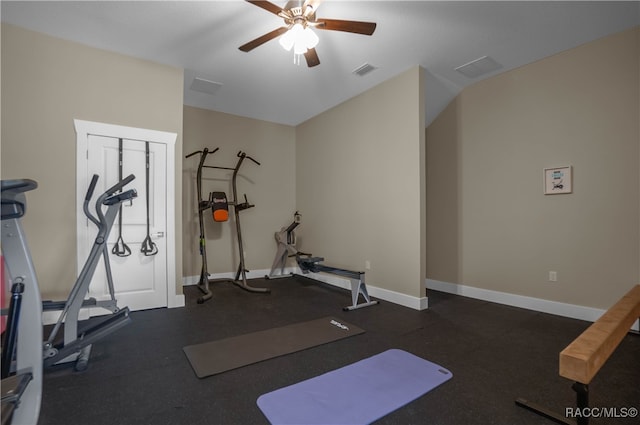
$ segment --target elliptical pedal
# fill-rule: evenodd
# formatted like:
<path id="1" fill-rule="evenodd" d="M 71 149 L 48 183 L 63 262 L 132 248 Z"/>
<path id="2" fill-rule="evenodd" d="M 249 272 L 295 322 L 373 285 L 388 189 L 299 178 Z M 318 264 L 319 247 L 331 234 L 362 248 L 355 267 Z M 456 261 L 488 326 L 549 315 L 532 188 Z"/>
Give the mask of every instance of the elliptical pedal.
<path id="1" fill-rule="evenodd" d="M 44 366 L 49 367 L 59 363 L 70 361 L 76 361 L 76 370 L 80 371 L 86 369 L 86 365 L 91 344 L 116 331 L 131 322 L 129 307 L 124 307 L 116 313 L 93 320 L 90 324 L 78 332 L 78 338 L 70 343 L 64 344 L 65 343 L 52 344 L 45 352 Z M 88 346 L 88 351 L 84 352 L 85 359 L 83 361 L 83 352 Z M 82 368 L 82 362 L 84 362 L 84 368 Z"/>

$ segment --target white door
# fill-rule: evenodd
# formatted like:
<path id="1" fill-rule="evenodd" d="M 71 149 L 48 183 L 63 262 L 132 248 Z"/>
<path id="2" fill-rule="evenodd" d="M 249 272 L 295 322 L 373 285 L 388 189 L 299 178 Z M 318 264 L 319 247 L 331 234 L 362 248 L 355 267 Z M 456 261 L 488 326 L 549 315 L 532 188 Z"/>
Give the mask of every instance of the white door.
<path id="1" fill-rule="evenodd" d="M 177 294 L 176 265 L 175 201 L 175 153 L 176 133 L 79 120 L 73 120 L 77 136 L 76 171 L 77 263 L 78 273 L 84 264 L 94 242 L 96 231 L 95 225 L 86 219 L 82 208 L 89 183 L 93 174 L 99 174 L 99 184 L 95 191 L 91 206 L 92 210 L 99 190 L 112 186 L 118 179 L 118 138 L 123 138 L 123 176 L 133 173 L 137 177 L 125 187 L 137 189 L 138 195 L 131 203 L 123 203 L 123 239 L 132 251 L 131 256 L 120 258 L 110 253 L 118 234 L 118 220 L 117 216 L 108 241 L 108 248 L 118 306 L 137 310 L 161 307 L 184 307 L 184 295 Z M 158 254 L 152 257 L 145 256 L 140 251 L 140 243 L 147 233 L 147 220 L 145 172 L 145 141 L 150 141 L 149 216 L 149 234 L 158 248 Z M 101 261 L 94 275 L 90 289 L 90 295 L 98 299 L 109 299 L 104 266 Z M 109 313 L 101 308 L 89 312 L 93 315 Z"/>
<path id="2" fill-rule="evenodd" d="M 139 197 L 122 204 L 121 231 L 117 216 L 108 239 L 108 248 L 116 298 L 120 307 L 128 306 L 132 310 L 140 310 L 167 306 L 167 277 L 166 210 L 166 178 L 164 166 L 166 162 L 166 145 L 157 143 L 149 143 L 149 202 L 147 222 L 146 142 L 138 140 L 123 139 L 123 177 L 134 174 L 135 178 L 125 189 L 135 188 Z M 119 139 L 115 137 L 88 135 L 87 182 L 94 173 L 100 176 L 91 204 L 91 211 L 99 194 L 118 182 L 119 170 Z M 101 261 L 92 280 L 89 295 L 99 300 L 109 299 L 108 286 L 103 262 Z M 148 233 L 157 248 L 157 255 L 148 256 L 141 252 L 141 247 Z M 131 255 L 122 257 L 113 254 L 112 250 L 119 237 L 130 250 Z M 85 235 L 86 247 L 91 247 L 96 233 L 94 224 L 86 220 L 88 229 Z M 94 314 L 106 313 L 105 309 L 97 309 Z"/>

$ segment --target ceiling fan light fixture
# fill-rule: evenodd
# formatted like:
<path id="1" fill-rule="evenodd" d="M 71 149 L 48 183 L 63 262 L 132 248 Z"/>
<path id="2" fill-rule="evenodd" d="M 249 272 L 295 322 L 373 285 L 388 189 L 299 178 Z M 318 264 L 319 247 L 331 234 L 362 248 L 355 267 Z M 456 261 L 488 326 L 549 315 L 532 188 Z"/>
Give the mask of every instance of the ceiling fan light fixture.
<path id="1" fill-rule="evenodd" d="M 302 43 L 298 42 L 296 42 L 294 46 L 294 54 L 298 55 L 302 55 L 303 54 L 307 51 L 307 47 Z"/>
<path id="2" fill-rule="evenodd" d="M 280 44 L 285 50 L 290 51 L 294 45 L 295 44 L 295 40 L 293 40 L 293 37 L 287 37 L 288 32 L 282 36 L 279 42 Z"/>
<path id="3" fill-rule="evenodd" d="M 306 45 L 307 49 L 315 48 L 317 45 L 319 41 L 319 37 L 308 27 L 306 27 L 303 32 L 302 35 L 305 46 Z"/>
<path id="4" fill-rule="evenodd" d="M 376 22 L 369 22 L 333 19 L 316 19 L 316 10 L 322 0 L 289 0 L 283 8 L 269 1 L 257 1 L 245 0 L 275 15 L 284 20 L 284 25 L 240 46 L 239 51 L 248 52 L 271 40 L 279 37 L 279 44 L 287 51 L 294 50 L 294 63 L 301 64 L 300 56 L 304 55 L 308 67 L 311 68 L 321 64 L 315 48 L 320 40 L 311 27 L 322 30 L 328 30 L 367 35 L 372 35 L 376 27 Z"/>
<path id="5" fill-rule="evenodd" d="M 293 48 L 295 54 L 304 54 L 307 50 L 313 48 L 318 44 L 319 40 L 318 36 L 308 27 L 304 28 L 302 24 L 296 23 L 280 38 L 279 43 L 285 50 L 289 51 Z"/>
<path id="6" fill-rule="evenodd" d="M 280 44 L 285 50 L 290 51 L 293 47 L 296 41 L 296 39 L 293 28 L 291 29 L 290 29 L 284 34 L 280 37 L 279 42 Z"/>

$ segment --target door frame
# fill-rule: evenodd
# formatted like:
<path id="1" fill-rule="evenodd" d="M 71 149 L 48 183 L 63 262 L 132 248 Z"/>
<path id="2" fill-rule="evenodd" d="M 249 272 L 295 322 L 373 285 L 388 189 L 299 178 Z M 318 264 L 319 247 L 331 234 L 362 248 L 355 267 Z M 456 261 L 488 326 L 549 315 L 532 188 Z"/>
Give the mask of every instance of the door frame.
<path id="1" fill-rule="evenodd" d="M 78 274 L 86 261 L 86 253 L 90 250 L 82 236 L 86 228 L 86 220 L 80 218 L 84 217 L 83 206 L 86 190 L 89 184 L 88 167 L 88 144 L 90 135 L 147 141 L 153 143 L 166 144 L 166 186 L 167 192 L 165 208 L 166 212 L 167 274 L 167 308 L 180 307 L 185 305 L 184 295 L 177 295 L 176 255 L 175 190 L 175 147 L 178 133 L 160 131 L 74 119 L 74 125 L 77 137 L 76 142 L 76 212 L 77 270 Z"/>

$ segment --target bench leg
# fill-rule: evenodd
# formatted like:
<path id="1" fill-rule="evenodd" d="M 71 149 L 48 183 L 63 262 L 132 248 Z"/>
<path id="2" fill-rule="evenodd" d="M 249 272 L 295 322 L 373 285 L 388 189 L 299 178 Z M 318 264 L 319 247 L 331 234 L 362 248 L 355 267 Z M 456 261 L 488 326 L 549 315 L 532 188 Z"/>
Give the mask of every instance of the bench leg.
<path id="1" fill-rule="evenodd" d="M 586 411 L 583 409 L 588 408 L 589 404 L 589 392 L 588 385 L 579 382 L 575 382 L 572 386 L 572 388 L 576 393 L 576 402 L 577 408 L 582 412 Z M 588 417 L 581 416 L 577 418 L 577 425 L 588 425 Z"/>
<path id="2" fill-rule="evenodd" d="M 577 423 L 549 409 L 538 404 L 522 398 L 519 398 L 514 402 L 519 406 L 533 412 L 550 420 L 556 423 L 564 425 L 575 425 Z"/>
<path id="3" fill-rule="evenodd" d="M 517 405 L 533 412 L 559 424 L 570 425 L 588 425 L 589 420 L 588 416 L 577 415 L 576 422 L 544 407 L 523 398 L 518 398 L 515 402 Z M 571 388 L 576 392 L 576 406 L 583 414 L 589 406 L 588 395 L 589 392 L 588 385 L 575 381 Z"/>

